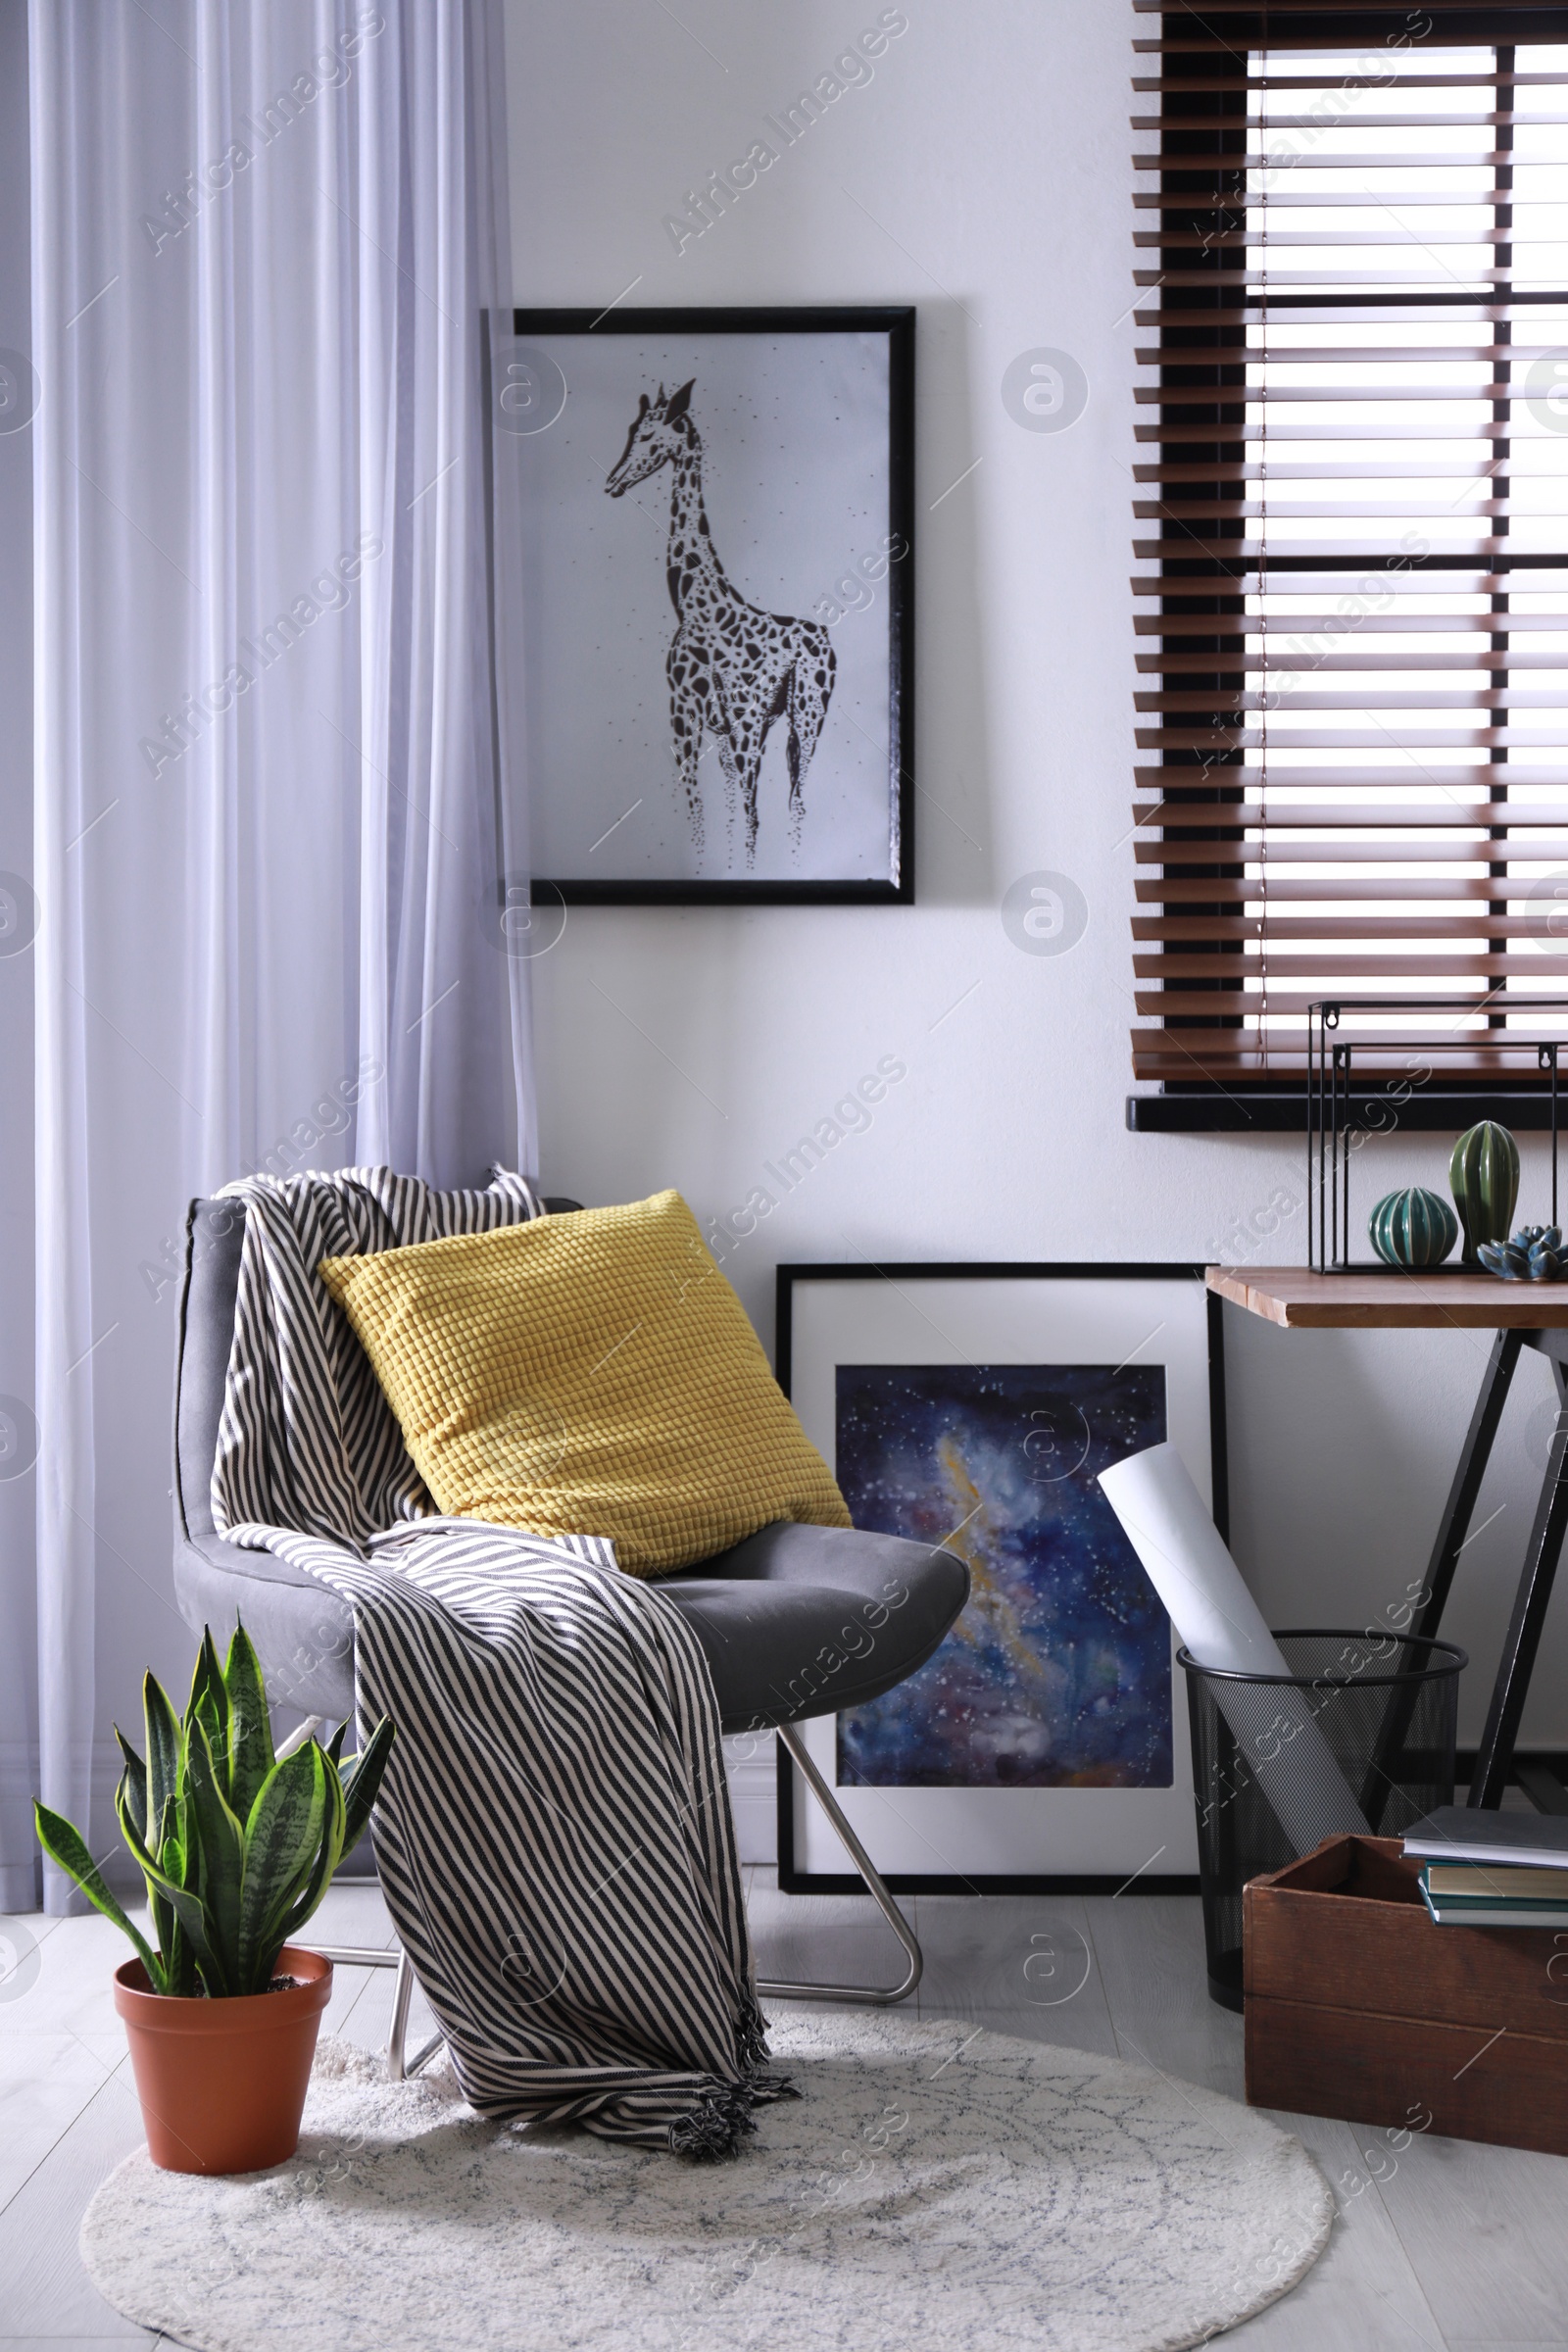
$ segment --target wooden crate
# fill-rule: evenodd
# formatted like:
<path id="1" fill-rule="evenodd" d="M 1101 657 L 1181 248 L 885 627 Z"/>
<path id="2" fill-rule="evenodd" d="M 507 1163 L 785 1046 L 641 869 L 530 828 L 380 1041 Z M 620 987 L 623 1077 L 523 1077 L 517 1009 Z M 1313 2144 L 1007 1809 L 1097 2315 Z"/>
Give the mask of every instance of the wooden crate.
<path id="1" fill-rule="evenodd" d="M 1443 1926 L 1433 1923 L 1420 1897 L 1417 1863 L 1403 1858 L 1398 1840 L 1340 1836 L 1283 1870 L 1250 1881 L 1244 1892 L 1246 2083 L 1248 2103 L 1568 2155 L 1568 1932 Z"/>

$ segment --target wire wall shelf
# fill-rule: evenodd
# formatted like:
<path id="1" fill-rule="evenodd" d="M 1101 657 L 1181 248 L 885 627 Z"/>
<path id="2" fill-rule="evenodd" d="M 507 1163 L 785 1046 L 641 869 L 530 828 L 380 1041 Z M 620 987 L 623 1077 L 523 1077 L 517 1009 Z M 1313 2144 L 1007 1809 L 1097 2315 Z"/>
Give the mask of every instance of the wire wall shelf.
<path id="1" fill-rule="evenodd" d="M 1550 1115 L 1550 1225 L 1558 1224 L 1559 1084 L 1562 1058 L 1568 1052 L 1568 997 L 1482 996 L 1336 997 L 1308 1005 L 1307 1095 L 1308 1263 L 1313 1270 L 1334 1275 L 1395 1271 L 1373 1254 L 1352 1255 L 1352 1240 L 1366 1252 L 1368 1215 L 1380 1193 L 1363 1181 L 1352 1209 L 1351 1166 L 1367 1140 L 1399 1131 L 1401 1106 L 1446 1055 L 1464 1059 L 1472 1072 L 1479 1058 L 1494 1063 L 1498 1078 L 1544 1078 Z M 1457 1250 L 1446 1263 L 1419 1269 L 1425 1278 L 1476 1273 Z M 1522 1019 L 1540 1020 L 1553 1035 L 1506 1027 L 1461 1027 L 1460 1023 Z M 1415 1019 L 1442 1015 L 1453 1016 L 1446 1035 L 1434 1036 Z M 1378 1017 L 1375 1031 L 1346 1024 Z"/>

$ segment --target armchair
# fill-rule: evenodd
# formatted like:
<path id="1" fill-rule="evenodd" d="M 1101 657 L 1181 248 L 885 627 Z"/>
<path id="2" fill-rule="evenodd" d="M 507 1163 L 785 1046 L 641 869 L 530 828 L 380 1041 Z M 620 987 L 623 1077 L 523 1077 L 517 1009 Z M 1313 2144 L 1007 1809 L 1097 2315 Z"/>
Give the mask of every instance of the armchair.
<path id="1" fill-rule="evenodd" d="M 906 1955 L 906 1973 L 891 1986 L 760 1981 L 762 1996 L 892 2004 L 912 1993 L 921 1973 L 920 1945 L 794 1727 L 806 1718 L 864 1702 L 906 1679 L 933 1654 L 968 1598 L 968 1571 L 956 1555 L 912 1541 L 858 1531 L 777 1522 L 718 1555 L 656 1580 L 689 1622 L 706 1652 L 725 1732 L 774 1730 L 795 1761 Z M 177 1348 L 173 1472 L 175 1591 L 181 1612 L 194 1631 L 209 1623 L 220 1639 L 242 1614 L 274 1699 L 333 1723 L 351 1716 L 355 1705 L 353 1614 L 346 1601 L 279 1557 L 231 1546 L 214 1529 L 210 1489 L 234 1322 L 245 1214 L 237 1202 L 196 1200 L 188 1211 Z M 417 2071 L 440 2044 L 439 2034 L 409 2060 L 404 2047 L 414 1979 L 406 1954 L 364 1947 L 326 1949 L 335 1963 L 398 1969 L 387 2059 L 393 2081 Z M 846 1617 L 881 1609 L 878 1638 L 861 1657 L 844 1655 Z M 819 1662 L 824 1651 L 843 1661 L 825 1681 Z M 893 1616 L 882 1597 L 893 1589 L 906 1595 Z M 551 1211 L 568 1212 L 577 1202 L 550 1200 Z"/>

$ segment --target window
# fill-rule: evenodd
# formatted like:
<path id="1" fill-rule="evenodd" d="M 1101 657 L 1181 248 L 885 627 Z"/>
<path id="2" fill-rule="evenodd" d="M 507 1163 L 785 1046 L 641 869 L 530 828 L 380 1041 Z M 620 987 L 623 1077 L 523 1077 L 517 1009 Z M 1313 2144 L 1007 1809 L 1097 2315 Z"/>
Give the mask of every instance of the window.
<path id="1" fill-rule="evenodd" d="M 1300 1124 L 1308 1004 L 1329 996 L 1413 996 L 1414 1013 L 1345 1015 L 1364 1074 L 1399 1077 L 1421 1059 L 1402 1031 L 1460 1045 L 1433 1062 L 1439 1087 L 1520 1097 L 1541 1089 L 1534 1040 L 1552 1026 L 1521 1001 L 1568 991 L 1568 9 L 1428 6 L 1408 13 L 1242 9 L 1229 0 L 1166 15 L 1142 0 L 1135 90 L 1138 327 L 1135 1074 L 1193 1111 L 1140 1124 Z"/>

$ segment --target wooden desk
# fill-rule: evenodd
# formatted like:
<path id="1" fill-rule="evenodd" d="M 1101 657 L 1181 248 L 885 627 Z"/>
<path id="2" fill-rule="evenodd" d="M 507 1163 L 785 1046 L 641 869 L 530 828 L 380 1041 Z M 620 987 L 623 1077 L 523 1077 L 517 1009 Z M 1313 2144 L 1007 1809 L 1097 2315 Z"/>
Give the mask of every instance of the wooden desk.
<path id="1" fill-rule="evenodd" d="M 1287 1329 L 1485 1329 L 1532 1332 L 1568 1329 L 1568 1285 L 1512 1284 L 1485 1275 L 1405 1272 L 1327 1274 L 1305 1268 L 1210 1266 L 1205 1270 L 1208 1288 L 1238 1306 Z"/>
<path id="2" fill-rule="evenodd" d="M 1560 1411 L 1469 1792 L 1471 1806 L 1500 1805 L 1568 1521 L 1568 1285 L 1510 1284 L 1483 1275 L 1397 1272 L 1333 1275 L 1298 1267 L 1210 1267 L 1205 1270 L 1208 1289 L 1237 1306 L 1285 1329 L 1350 1329 L 1491 1330 L 1494 1334 L 1489 1361 L 1435 1543 L 1410 1633 L 1430 1640 L 1438 1632 L 1521 1348 L 1528 1346 L 1548 1358 L 1556 1385 Z M 1404 1736 L 1394 1709 L 1390 1712 L 1386 1764 Z"/>

